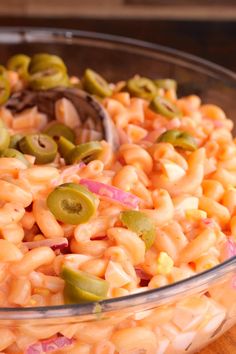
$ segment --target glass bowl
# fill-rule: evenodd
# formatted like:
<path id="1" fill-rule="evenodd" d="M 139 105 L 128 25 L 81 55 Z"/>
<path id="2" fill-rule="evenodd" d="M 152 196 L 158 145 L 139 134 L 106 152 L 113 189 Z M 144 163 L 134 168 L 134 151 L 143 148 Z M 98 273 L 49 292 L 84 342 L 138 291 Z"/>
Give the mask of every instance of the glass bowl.
<path id="1" fill-rule="evenodd" d="M 27 350 L 31 344 L 41 340 L 46 347 L 47 339 L 55 336 L 65 336 L 72 339 L 73 344 L 65 349 L 57 350 L 56 353 L 81 354 L 171 354 L 194 353 L 213 341 L 236 323 L 236 256 L 214 268 L 205 272 L 165 287 L 127 296 L 84 305 L 73 305 L 30 308 L 0 308 L 0 351 L 7 353 L 42 353 L 38 351 Z M 48 52 L 60 55 L 68 65 L 70 73 L 79 75 L 88 67 L 95 69 L 111 81 L 126 79 L 137 73 L 150 77 L 170 77 L 176 79 L 179 85 L 179 95 L 197 94 L 206 102 L 215 103 L 222 107 L 230 118 L 234 119 L 236 108 L 236 74 L 219 66 L 186 54 L 156 45 L 130 39 L 94 33 L 56 29 L 5 28 L 0 31 L 0 47 L 2 64 L 14 53 L 25 53 Z"/>

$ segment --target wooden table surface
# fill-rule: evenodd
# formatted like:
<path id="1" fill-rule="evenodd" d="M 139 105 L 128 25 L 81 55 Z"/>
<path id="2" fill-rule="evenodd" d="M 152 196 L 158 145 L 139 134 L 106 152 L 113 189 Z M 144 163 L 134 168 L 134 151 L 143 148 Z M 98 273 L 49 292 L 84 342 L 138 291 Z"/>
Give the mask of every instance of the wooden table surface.
<path id="1" fill-rule="evenodd" d="M 223 336 L 206 348 L 199 353 L 200 354 L 236 354 L 236 326 L 235 326 Z"/>

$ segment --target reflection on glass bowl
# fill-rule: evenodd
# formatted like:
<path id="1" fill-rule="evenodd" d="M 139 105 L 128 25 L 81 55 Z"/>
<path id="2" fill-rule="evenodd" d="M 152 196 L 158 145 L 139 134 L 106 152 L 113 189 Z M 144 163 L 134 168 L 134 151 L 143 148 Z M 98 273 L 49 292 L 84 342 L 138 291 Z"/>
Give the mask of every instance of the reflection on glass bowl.
<path id="1" fill-rule="evenodd" d="M 235 278 L 235 268 L 236 258 L 231 258 L 217 267 L 195 276 L 161 288 L 118 298 L 105 300 L 98 303 L 30 308 L 0 308 L 0 349 L 7 353 L 40 353 L 53 348 L 53 343 L 57 342 L 57 353 L 82 354 L 88 353 L 99 354 L 153 354 L 171 354 L 194 353 L 215 339 L 236 323 Z M 172 77 L 179 83 L 179 95 L 197 94 L 207 102 L 215 102 L 224 109 L 228 117 L 233 118 L 236 110 L 236 74 L 203 60 L 155 45 L 129 39 L 85 32 L 53 29 L 8 29 L 1 29 L 0 38 L 1 59 L 4 63 L 12 54 L 19 53 L 33 54 L 39 52 L 50 52 L 63 57 L 72 74 L 81 74 L 89 65 L 111 81 L 123 80 L 137 73 L 143 76 L 152 77 Z M 7 350 L 4 344 L 5 338 L 10 338 L 10 346 Z M 41 347 L 28 347 L 41 339 Z M 65 337 L 68 345 L 63 349 Z"/>

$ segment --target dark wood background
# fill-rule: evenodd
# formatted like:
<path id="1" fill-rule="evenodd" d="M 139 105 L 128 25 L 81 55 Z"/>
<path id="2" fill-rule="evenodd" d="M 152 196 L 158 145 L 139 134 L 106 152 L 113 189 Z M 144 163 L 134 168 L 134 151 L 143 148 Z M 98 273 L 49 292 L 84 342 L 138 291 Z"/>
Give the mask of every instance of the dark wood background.
<path id="1" fill-rule="evenodd" d="M 37 26 L 69 28 L 114 34 L 145 40 L 171 47 L 191 53 L 212 61 L 219 64 L 236 71 L 236 21 L 178 21 L 154 19 L 115 19 L 80 17 L 76 18 L 50 17 L 33 18 L 15 17 L 0 17 L 0 31 L 2 26 Z"/>
<path id="2" fill-rule="evenodd" d="M 236 72 L 236 21 L 198 20 L 193 21 L 183 20 L 172 20 L 132 18 L 108 18 L 83 16 L 71 17 L 49 17 L 45 16 L 35 17 L 30 16 L 24 17 L 18 17 L 0 16 L 0 31 L 2 26 L 22 26 L 45 27 L 55 27 L 84 30 L 126 36 L 160 44 L 194 54 L 224 66 Z M 201 354 L 236 354 L 236 328 L 234 328 L 222 338 L 201 352 Z M 158 2 L 160 5 L 170 3 L 177 2 L 172 0 L 123 0 L 130 4 L 136 3 Z M 216 4 L 222 5 L 222 11 L 224 11 L 223 5 L 236 5 L 236 0 L 212 0 Z M 193 3 L 210 4 L 211 0 L 187 0 L 189 4 Z M 186 3 L 186 0 L 178 0 L 179 5 Z"/>

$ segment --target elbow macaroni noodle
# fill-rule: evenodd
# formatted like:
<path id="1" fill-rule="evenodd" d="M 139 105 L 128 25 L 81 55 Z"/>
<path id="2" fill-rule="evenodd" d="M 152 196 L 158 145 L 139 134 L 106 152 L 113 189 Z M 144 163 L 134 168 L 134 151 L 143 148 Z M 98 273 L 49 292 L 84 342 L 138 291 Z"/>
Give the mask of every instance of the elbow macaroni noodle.
<path id="1" fill-rule="evenodd" d="M 129 96 L 129 92 L 115 92 L 112 97 L 104 99 L 102 103 L 115 124 L 122 144 L 114 153 L 108 143 L 102 140 L 102 152 L 98 158 L 79 168 L 65 166 L 63 159 L 56 158 L 53 163 L 41 166 L 35 164 L 34 158 L 25 156 L 33 163 L 30 168 L 16 158 L 0 157 L 0 307 L 28 307 L 62 305 L 64 282 L 60 277 L 60 271 L 63 264 L 79 269 L 107 280 L 109 284 L 108 298 L 117 297 L 168 285 L 209 269 L 225 260 L 223 250 L 228 239 L 236 239 L 236 146 L 231 134 L 232 125 L 221 108 L 212 104 L 202 104 L 200 98 L 194 95 L 177 99 L 174 90 L 163 90 L 162 94 L 176 104 L 182 110 L 182 117 L 169 120 L 160 114 L 150 110 L 146 100 Z M 180 301 L 175 305 L 164 306 L 134 315 L 121 313 L 101 323 L 78 323 L 37 326 L 23 325 L 18 327 L 0 328 L 0 350 L 6 354 L 24 353 L 30 344 L 59 334 L 74 339 L 70 349 L 58 350 L 57 354 L 142 354 L 186 353 L 197 346 L 196 339 L 198 334 L 205 341 L 222 323 L 228 310 L 220 290 L 216 288 L 212 293 L 193 295 Z M 48 208 L 46 202 L 47 196 L 57 185 L 68 182 L 80 183 L 82 177 L 107 184 L 138 196 L 140 200 L 138 209 L 153 219 L 156 232 L 154 244 L 147 250 L 144 242 L 138 234 L 122 225 L 119 216 L 126 206 L 98 197 L 96 214 L 87 223 L 74 226 L 66 225 L 58 221 Z M 34 107 L 14 116 L 7 108 L 1 108 L 0 117 L 12 134 L 36 132 L 47 124 L 47 117 Z M 192 152 L 176 148 L 169 143 L 155 141 L 165 130 L 177 128 L 191 133 L 198 143 L 198 148 Z M 78 128 L 78 116 L 72 104 L 63 98 L 56 104 L 56 119 L 76 130 L 77 138 L 81 143 L 81 132 Z M 44 246 L 29 250 L 23 243 L 67 237 L 70 247 L 67 254 Z M 11 81 L 18 81 L 12 73 Z M 233 296 L 231 287 L 228 296 Z"/>

